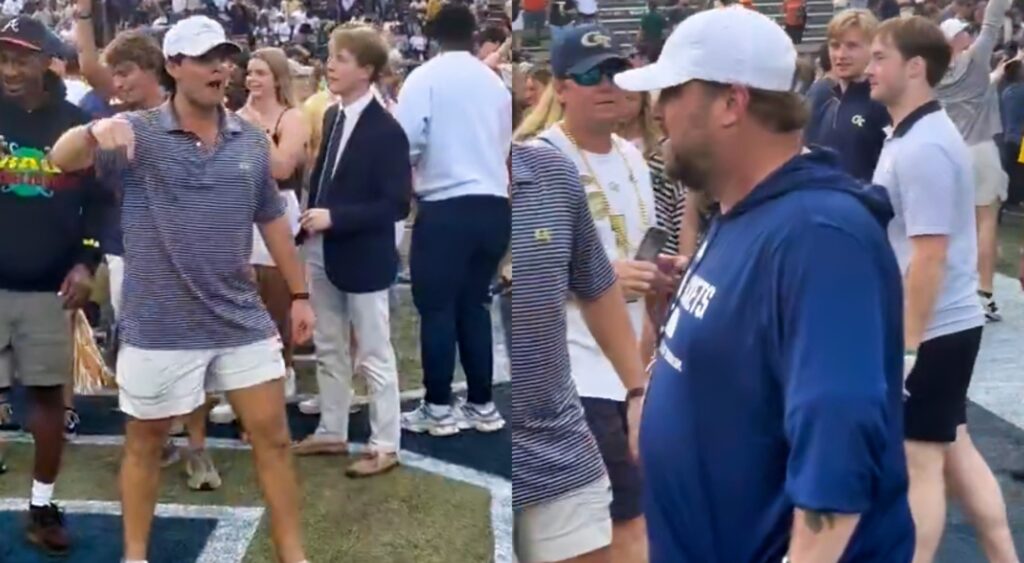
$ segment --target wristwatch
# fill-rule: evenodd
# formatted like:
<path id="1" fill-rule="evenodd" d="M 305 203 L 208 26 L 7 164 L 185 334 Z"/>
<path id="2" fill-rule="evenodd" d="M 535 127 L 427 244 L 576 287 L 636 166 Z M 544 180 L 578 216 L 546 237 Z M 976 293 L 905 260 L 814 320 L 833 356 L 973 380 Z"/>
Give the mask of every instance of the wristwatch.
<path id="1" fill-rule="evenodd" d="M 645 393 L 645 387 L 635 387 L 627 391 L 626 402 L 628 402 L 634 399 L 644 397 Z"/>
<path id="2" fill-rule="evenodd" d="M 291 295 L 292 302 L 302 300 L 308 301 L 310 298 L 310 294 L 307 292 L 296 292 Z"/>

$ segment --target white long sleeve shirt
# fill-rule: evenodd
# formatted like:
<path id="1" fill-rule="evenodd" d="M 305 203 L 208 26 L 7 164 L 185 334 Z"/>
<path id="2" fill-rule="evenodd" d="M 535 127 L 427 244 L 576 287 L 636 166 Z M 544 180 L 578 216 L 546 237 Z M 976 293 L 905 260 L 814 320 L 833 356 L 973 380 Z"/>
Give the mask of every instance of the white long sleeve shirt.
<path id="1" fill-rule="evenodd" d="M 490 195 L 507 197 L 509 182 L 507 162 L 512 140 L 511 94 L 497 74 L 469 52 L 458 51 L 441 54 L 413 71 L 399 93 L 396 116 L 408 137 L 415 178 L 415 189 L 418 197 L 426 201 L 435 201 L 470 195 Z"/>

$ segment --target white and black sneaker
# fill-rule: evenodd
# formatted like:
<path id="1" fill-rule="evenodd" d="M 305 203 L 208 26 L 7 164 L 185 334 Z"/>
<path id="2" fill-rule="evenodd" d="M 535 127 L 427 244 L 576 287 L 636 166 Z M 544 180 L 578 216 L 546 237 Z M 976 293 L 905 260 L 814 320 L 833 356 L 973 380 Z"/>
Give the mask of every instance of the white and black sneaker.
<path id="1" fill-rule="evenodd" d="M 418 433 L 428 433 L 433 436 L 438 437 L 452 436 L 459 433 L 460 428 L 455 416 L 453 407 L 449 405 L 432 405 L 422 401 L 415 410 L 401 414 L 401 427 L 408 431 Z"/>
<path id="2" fill-rule="evenodd" d="M 981 300 L 987 322 L 999 322 L 1003 320 L 1002 316 L 992 294 L 990 293 L 978 291 L 978 293 Z"/>
<path id="3" fill-rule="evenodd" d="M 474 404 L 459 398 L 454 408 L 456 420 L 461 430 L 475 429 L 479 432 L 488 433 L 498 431 L 505 427 L 505 421 L 493 402 L 482 405 Z"/>
<path id="4" fill-rule="evenodd" d="M 66 440 L 69 441 L 74 440 L 77 436 L 80 423 L 80 418 L 76 410 L 72 408 L 65 408 L 64 427 L 64 435 Z"/>

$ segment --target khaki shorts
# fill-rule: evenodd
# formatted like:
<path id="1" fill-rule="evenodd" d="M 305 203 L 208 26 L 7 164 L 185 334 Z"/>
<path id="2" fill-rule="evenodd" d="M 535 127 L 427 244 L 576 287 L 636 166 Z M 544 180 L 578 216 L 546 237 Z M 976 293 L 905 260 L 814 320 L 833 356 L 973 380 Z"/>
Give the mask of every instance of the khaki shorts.
<path id="1" fill-rule="evenodd" d="M 72 344 L 70 314 L 63 307 L 63 300 L 54 292 L 16 292 L 0 290 L 0 388 L 11 386 L 16 374 L 22 385 L 30 387 L 48 387 L 72 383 Z"/>
<path id="2" fill-rule="evenodd" d="M 578 557 L 610 546 L 612 537 L 612 522 L 610 514 L 610 506 L 612 498 L 611 483 L 606 476 L 598 481 L 550 502 L 527 507 L 516 512 L 514 522 L 514 541 L 517 560 L 521 563 L 549 563 Z"/>
<path id="3" fill-rule="evenodd" d="M 1008 194 L 1008 187 L 1009 179 L 1003 167 L 999 149 L 994 141 L 987 141 L 969 147 L 972 159 L 975 183 L 975 206 L 982 207 L 1006 201 Z"/>
<path id="4" fill-rule="evenodd" d="M 140 420 L 157 420 L 191 413 L 205 403 L 208 391 L 212 393 L 243 389 L 284 377 L 285 368 L 281 353 L 281 343 L 278 337 L 232 348 L 202 350 L 150 350 L 124 345 L 119 354 L 116 369 L 120 409 L 126 414 Z"/>

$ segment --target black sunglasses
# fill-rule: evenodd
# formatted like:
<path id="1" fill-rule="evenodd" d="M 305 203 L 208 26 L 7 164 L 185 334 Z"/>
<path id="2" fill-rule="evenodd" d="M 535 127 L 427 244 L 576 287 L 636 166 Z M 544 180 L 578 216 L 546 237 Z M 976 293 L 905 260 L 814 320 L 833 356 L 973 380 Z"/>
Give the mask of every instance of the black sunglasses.
<path id="1" fill-rule="evenodd" d="M 602 64 L 581 73 L 571 73 L 567 76 L 580 86 L 587 87 L 591 87 L 599 85 L 606 76 L 611 81 L 615 75 L 631 68 L 627 63 L 617 61 L 617 62 Z"/>

